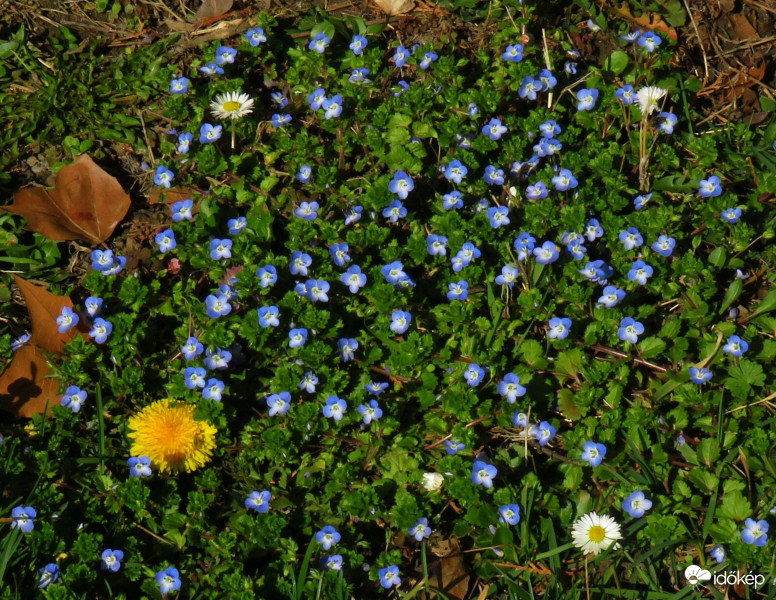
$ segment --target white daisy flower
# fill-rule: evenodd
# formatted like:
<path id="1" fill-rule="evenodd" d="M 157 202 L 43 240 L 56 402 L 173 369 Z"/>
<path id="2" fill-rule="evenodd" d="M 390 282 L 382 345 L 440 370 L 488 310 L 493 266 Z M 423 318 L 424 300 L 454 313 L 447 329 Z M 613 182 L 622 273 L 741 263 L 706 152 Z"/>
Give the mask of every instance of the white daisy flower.
<path id="1" fill-rule="evenodd" d="M 659 109 L 659 102 L 667 93 L 668 90 L 654 86 L 649 86 L 640 89 L 637 93 L 637 100 L 642 113 L 645 116 Z"/>
<path id="2" fill-rule="evenodd" d="M 612 517 L 598 515 L 594 511 L 581 517 L 574 523 L 572 531 L 573 544 L 585 554 L 597 555 L 603 550 L 607 549 L 617 540 L 622 539 L 619 525 Z"/>
<path id="3" fill-rule="evenodd" d="M 211 111 L 214 117 L 218 119 L 239 119 L 251 113 L 253 109 L 254 100 L 250 98 L 247 94 L 236 91 L 218 95 L 210 105 Z"/>

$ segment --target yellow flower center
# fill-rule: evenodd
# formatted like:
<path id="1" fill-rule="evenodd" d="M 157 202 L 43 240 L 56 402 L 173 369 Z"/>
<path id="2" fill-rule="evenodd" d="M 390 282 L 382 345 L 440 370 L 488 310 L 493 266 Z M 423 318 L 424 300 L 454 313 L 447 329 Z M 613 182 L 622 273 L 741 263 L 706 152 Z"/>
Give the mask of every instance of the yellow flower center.
<path id="1" fill-rule="evenodd" d="M 592 542 L 599 543 L 603 542 L 606 536 L 606 533 L 604 528 L 598 525 L 594 525 L 596 526 L 591 527 L 588 533 L 588 537 Z"/>
<path id="2" fill-rule="evenodd" d="M 223 110 L 227 112 L 232 112 L 237 111 L 240 107 L 240 103 L 236 101 L 228 101 L 223 104 Z"/>

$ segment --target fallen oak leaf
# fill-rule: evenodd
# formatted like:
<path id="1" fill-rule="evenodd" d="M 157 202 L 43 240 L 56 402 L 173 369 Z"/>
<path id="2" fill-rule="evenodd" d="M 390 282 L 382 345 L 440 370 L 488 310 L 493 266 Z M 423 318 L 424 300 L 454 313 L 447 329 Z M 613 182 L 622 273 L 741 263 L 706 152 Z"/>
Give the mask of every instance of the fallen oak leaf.
<path id="1" fill-rule="evenodd" d="M 0 209 L 27 218 L 27 229 L 33 230 L 52 240 L 58 241 L 79 239 L 93 244 L 99 244 L 107 240 L 130 208 L 130 199 L 116 179 L 104 171 L 87 155 L 80 155 L 73 164 L 63 167 L 56 176 L 55 188 L 32 187 L 23 189 L 14 194 L 14 204 Z"/>
<path id="2" fill-rule="evenodd" d="M 198 24 L 206 20 L 215 19 L 222 16 L 232 8 L 233 0 L 203 0 L 202 4 L 190 20 L 191 23 Z"/>
<path id="3" fill-rule="evenodd" d="M 29 343 L 15 352 L 13 359 L 9 365 L 0 376 L 0 408 L 17 416 L 29 417 L 45 412 L 48 405 L 49 414 L 52 406 L 59 402 L 58 390 L 59 386 L 58 380 L 50 375 L 51 370 L 40 349 Z"/>
<path id="4" fill-rule="evenodd" d="M 415 8 L 415 4 L 414 0 L 373 0 L 374 3 L 384 12 L 391 16 L 395 16 L 407 13 Z"/>

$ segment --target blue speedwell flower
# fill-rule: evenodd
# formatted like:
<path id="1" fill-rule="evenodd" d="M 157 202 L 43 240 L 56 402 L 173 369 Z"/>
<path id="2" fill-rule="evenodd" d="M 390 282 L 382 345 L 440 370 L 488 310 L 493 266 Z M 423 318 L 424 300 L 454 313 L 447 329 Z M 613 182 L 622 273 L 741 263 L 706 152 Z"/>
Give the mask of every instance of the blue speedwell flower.
<path id="1" fill-rule="evenodd" d="M 332 118 L 339 117 L 342 112 L 342 105 L 343 99 L 340 94 L 337 94 L 331 98 L 324 100 L 321 107 L 325 110 L 324 116 L 327 120 Z"/>
<path id="2" fill-rule="evenodd" d="M 289 270 L 292 275 L 297 275 L 308 276 L 308 268 L 312 262 L 312 258 L 307 254 L 297 250 L 292 252 L 289 265 Z"/>
<path id="3" fill-rule="evenodd" d="M 319 109 L 323 104 L 326 99 L 326 93 L 323 87 L 319 87 L 308 96 L 308 102 L 310 106 L 311 110 L 315 111 Z"/>
<path id="4" fill-rule="evenodd" d="M 158 165 L 154 178 L 154 184 L 162 186 L 166 188 L 170 188 L 172 181 L 174 177 L 174 173 L 162 165 Z"/>
<path id="5" fill-rule="evenodd" d="M 64 306 L 62 309 L 61 314 L 55 319 L 58 326 L 58 333 L 64 333 L 73 327 L 77 325 L 79 321 L 79 317 L 77 313 L 73 311 L 70 307 Z"/>
<path id="6" fill-rule="evenodd" d="M 605 445 L 591 441 L 589 441 L 584 443 L 583 447 L 582 460 L 588 462 L 591 466 L 596 467 L 601 464 L 605 455 L 606 455 L 607 449 Z"/>
<path id="7" fill-rule="evenodd" d="M 341 540 L 341 536 L 333 526 L 326 526 L 316 533 L 316 541 L 322 545 L 324 550 L 328 550 L 335 544 Z"/>
<path id="8" fill-rule="evenodd" d="M 447 293 L 447 298 L 450 300 L 466 300 L 468 296 L 468 282 L 464 280 L 459 281 L 454 283 L 449 283 L 449 289 Z"/>
<path id="9" fill-rule="evenodd" d="M 723 346 L 722 350 L 734 357 L 740 357 L 747 351 L 749 347 L 747 342 L 736 335 L 728 337 L 726 344 Z"/>
<path id="10" fill-rule="evenodd" d="M 538 92 L 542 90 L 542 85 L 541 81 L 530 76 L 525 76 L 522 81 L 518 93 L 519 97 L 525 99 L 533 101 L 536 100 Z"/>
<path id="11" fill-rule="evenodd" d="M 572 323 L 571 319 L 563 317 L 552 317 L 549 322 L 549 330 L 548 337 L 551 339 L 557 339 L 561 340 L 567 338 Z"/>
<path id="12" fill-rule="evenodd" d="M 468 366 L 464 373 L 464 377 L 467 382 L 469 386 L 473 387 L 478 385 L 482 380 L 485 374 L 485 370 L 476 363 L 473 363 L 468 365 Z"/>
<path id="13" fill-rule="evenodd" d="M 671 255 L 676 245 L 676 241 L 675 238 L 664 235 L 660 235 L 658 239 L 651 246 L 652 250 L 665 257 L 667 257 Z"/>
<path id="14" fill-rule="evenodd" d="M 227 314 L 231 311 L 232 307 L 229 303 L 229 297 L 223 294 L 216 295 L 208 295 L 206 299 L 206 312 L 209 318 L 218 318 Z"/>
<path id="15" fill-rule="evenodd" d="M 123 550 L 115 550 L 108 548 L 103 551 L 101 555 L 101 568 L 113 572 L 117 572 L 121 566 L 121 561 L 124 556 Z"/>
<path id="16" fill-rule="evenodd" d="M 664 133 L 669 135 L 673 133 L 674 127 L 678 121 L 678 117 L 674 114 L 669 112 L 661 112 L 657 115 L 658 123 L 658 130 Z"/>
<path id="17" fill-rule="evenodd" d="M 221 402 L 223 393 L 225 386 L 224 382 L 214 378 L 209 378 L 202 391 L 202 397 L 205 399 L 209 399 L 217 402 Z"/>
<path id="18" fill-rule="evenodd" d="M 506 399 L 508 403 L 513 404 L 516 402 L 516 398 L 524 396 L 526 393 L 526 388 L 520 385 L 520 378 L 514 373 L 508 373 L 499 383 L 497 387 L 497 392 Z"/>
<path id="19" fill-rule="evenodd" d="M 344 413 L 347 408 L 347 402 L 343 399 L 333 395 L 327 397 L 326 403 L 322 410 L 323 414 L 326 418 L 332 418 L 336 421 L 340 421 L 343 417 Z"/>
<path id="20" fill-rule="evenodd" d="M 303 346 L 305 344 L 308 334 L 308 330 L 305 328 L 294 328 L 289 331 L 289 348 L 295 348 Z"/>
<path id="21" fill-rule="evenodd" d="M 168 228 L 156 235 L 154 241 L 158 246 L 160 253 L 165 253 L 176 248 L 177 244 L 173 230 Z"/>
<path id="22" fill-rule="evenodd" d="M 482 134 L 488 136 L 492 140 L 498 140 L 508 131 L 507 127 L 503 125 L 500 119 L 496 118 L 492 118 L 482 129 Z"/>
<path id="23" fill-rule="evenodd" d="M 435 53 L 430 51 L 425 53 L 423 57 L 419 63 L 419 67 L 423 70 L 427 70 L 433 62 L 434 62 L 438 59 L 438 55 Z"/>
<path id="24" fill-rule="evenodd" d="M 445 446 L 447 455 L 455 455 L 462 450 L 466 448 L 466 446 L 464 443 L 454 440 L 445 440 Z"/>
<path id="25" fill-rule="evenodd" d="M 459 209 L 463 207 L 463 202 L 460 191 L 455 190 L 447 194 L 443 195 L 443 208 L 448 211 L 452 209 Z"/>
<path id="26" fill-rule="evenodd" d="M 540 180 L 526 187 L 526 197 L 531 200 L 546 198 L 548 195 L 548 191 L 545 183 Z"/>
<path id="27" fill-rule="evenodd" d="M 622 503 L 622 509 L 634 518 L 641 518 L 653 505 L 652 501 L 646 498 L 644 492 L 640 491 L 633 491 Z"/>
<path id="28" fill-rule="evenodd" d="M 621 320 L 618 331 L 618 336 L 620 340 L 629 342 L 635 345 L 638 341 L 638 336 L 644 333 L 644 327 L 640 322 L 636 321 L 631 317 L 626 317 Z"/>
<path id="29" fill-rule="evenodd" d="M 311 301 L 315 302 L 319 301 L 324 302 L 328 302 L 328 297 L 327 293 L 330 288 L 330 284 L 324 280 L 309 279 L 305 284 L 306 295 Z"/>
<path id="30" fill-rule="evenodd" d="M 210 257 L 214 260 L 231 258 L 231 254 L 232 240 L 228 239 L 220 239 L 216 238 L 210 241 Z"/>
<path id="31" fill-rule="evenodd" d="M 338 346 L 340 350 L 343 362 L 352 361 L 354 358 L 354 354 L 355 350 L 360 346 L 357 340 L 353 338 L 340 338 L 338 341 Z"/>
<path id="32" fill-rule="evenodd" d="M 503 185 L 505 180 L 504 175 L 503 169 L 498 169 L 493 165 L 488 165 L 485 170 L 483 177 L 483 181 L 489 184 L 499 185 Z"/>
<path id="33" fill-rule="evenodd" d="M 594 109 L 599 93 L 597 89 L 593 88 L 589 89 L 585 88 L 577 92 L 577 98 L 579 102 L 577 107 L 578 111 L 589 111 Z"/>
<path id="34" fill-rule="evenodd" d="M 621 87 L 615 92 L 616 97 L 626 105 L 631 105 L 635 103 L 636 99 L 636 93 L 633 86 L 628 84 Z"/>
<path id="35" fill-rule="evenodd" d="M 467 167 L 457 159 L 453 159 L 446 167 L 444 173 L 445 178 L 459 185 L 468 172 Z"/>
<path id="36" fill-rule="evenodd" d="M 719 176 L 713 175 L 706 179 L 700 181 L 699 188 L 699 195 L 705 198 L 712 197 L 716 197 L 722 194 L 722 189 Z"/>
<path id="37" fill-rule="evenodd" d="M 215 61 L 217 65 L 232 64 L 234 63 L 237 52 L 237 50 L 233 48 L 226 46 L 221 46 L 216 50 Z"/>
<path id="38" fill-rule="evenodd" d="M 292 118 L 290 114 L 283 114 L 277 113 L 272 115 L 271 122 L 273 127 L 278 128 L 282 127 L 285 124 L 291 122 Z"/>
<path id="39" fill-rule="evenodd" d="M 412 317 L 410 313 L 406 311 L 397 310 L 392 313 L 392 322 L 390 326 L 390 330 L 400 335 L 405 333 L 409 327 Z"/>
<path id="40" fill-rule="evenodd" d="M 188 367 L 184 369 L 184 384 L 189 389 L 204 388 L 206 381 L 205 383 L 206 372 L 204 368 L 200 367 Z"/>
<path id="41" fill-rule="evenodd" d="M 66 390 L 60 401 L 61 405 L 72 410 L 73 413 L 78 413 L 86 399 L 87 393 L 86 391 L 82 390 L 77 386 L 71 385 Z"/>
<path id="42" fill-rule="evenodd" d="M 171 79 L 169 90 L 170 94 L 183 94 L 188 91 L 188 87 L 189 81 L 186 77 L 182 77 L 178 78 Z"/>
<path id="43" fill-rule="evenodd" d="M 46 588 L 50 584 L 56 581 L 59 576 L 59 566 L 55 563 L 49 563 L 38 570 L 38 574 L 39 578 L 37 587 L 40 589 Z"/>
<path id="44" fill-rule="evenodd" d="M 199 142 L 203 144 L 207 143 L 211 143 L 216 141 L 221 138 L 222 130 L 222 125 L 216 125 L 214 126 L 208 123 L 204 123 L 200 128 L 200 133 Z"/>
<path id="45" fill-rule="evenodd" d="M 407 213 L 407 209 L 403 205 L 401 201 L 397 199 L 394 199 L 391 204 L 382 211 L 382 215 L 387 218 L 388 218 L 390 222 L 394 223 L 398 222 L 399 218 L 406 217 Z"/>
<path id="46" fill-rule="evenodd" d="M 24 533 L 30 533 L 34 528 L 34 520 L 37 515 L 36 511 L 32 506 L 25 507 L 20 505 L 12 509 L 11 516 L 11 528 L 17 528 Z"/>
<path id="47" fill-rule="evenodd" d="M 207 76 L 211 76 L 224 73 L 224 69 L 220 66 L 215 63 L 216 62 L 212 62 L 205 65 L 199 67 L 199 71 Z"/>
<path id="48" fill-rule="evenodd" d="M 396 194 L 399 198 L 403 200 L 407 198 L 410 191 L 414 189 L 414 183 L 410 176 L 404 170 L 400 170 L 395 173 L 393 178 L 390 182 L 388 187 L 390 192 Z"/>
<path id="49" fill-rule="evenodd" d="M 725 560 L 726 554 L 724 548 L 721 546 L 717 545 L 712 548 L 709 554 L 712 558 L 716 560 L 719 565 Z"/>
<path id="50" fill-rule="evenodd" d="M 309 221 L 314 221 L 317 217 L 317 212 L 319 209 L 319 203 L 315 201 L 310 202 L 304 201 L 294 210 L 294 215 L 299 218 Z"/>
<path id="51" fill-rule="evenodd" d="M 523 46 L 520 44 L 515 44 L 513 45 L 508 45 L 502 55 L 502 59 L 509 62 L 520 62 L 523 58 Z"/>
<path id="52" fill-rule="evenodd" d="M 268 416 L 282 415 L 286 414 L 290 408 L 291 400 L 291 396 L 289 392 L 284 391 L 277 394 L 271 394 L 266 401 L 269 408 Z"/>
<path id="53" fill-rule="evenodd" d="M 218 347 L 215 347 L 214 351 L 209 348 L 206 350 L 205 367 L 210 370 L 224 370 L 228 368 L 229 361 L 232 359 L 232 353 L 227 350 L 223 350 Z"/>
<path id="54" fill-rule="evenodd" d="M 497 474 L 497 468 L 483 461 L 478 460 L 473 463 L 471 478 L 472 482 L 478 485 L 483 485 L 487 490 L 493 486 L 493 479 Z"/>
<path id="55" fill-rule="evenodd" d="M 497 285 L 506 285 L 511 288 L 514 284 L 515 280 L 518 278 L 519 272 L 517 268 L 509 265 L 502 266 L 502 273 L 494 278 Z"/>
<path id="56" fill-rule="evenodd" d="M 557 191 L 566 191 L 577 187 L 578 183 L 572 172 L 568 169 L 563 169 L 555 176 L 551 180 Z"/>
<path id="57" fill-rule="evenodd" d="M 538 426 L 533 430 L 533 434 L 540 446 L 544 446 L 552 440 L 556 434 L 556 428 L 546 421 L 541 421 Z"/>
<path id="58" fill-rule="evenodd" d="M 632 265 L 626 277 L 631 281 L 635 281 L 641 285 L 645 285 L 653 273 L 653 268 L 641 260 L 637 260 Z"/>
<path id="59" fill-rule="evenodd" d="M 446 256 L 446 245 L 448 241 L 447 237 L 441 235 L 431 234 L 427 236 L 427 251 L 430 256 Z"/>
<path id="60" fill-rule="evenodd" d="M 267 41 L 267 39 L 264 31 L 261 27 L 257 27 L 248 30 L 245 34 L 245 37 L 250 44 L 250 45 L 254 47 L 258 46 L 262 43 Z"/>
<path id="61" fill-rule="evenodd" d="M 693 383 L 700 385 L 708 381 L 713 377 L 713 373 L 709 369 L 705 367 L 700 368 L 694 367 L 690 367 L 689 374 Z"/>
<path id="62" fill-rule="evenodd" d="M 279 310 L 277 306 L 271 305 L 273 306 L 263 306 L 258 309 L 258 315 L 259 325 L 263 328 L 279 326 Z"/>
<path id="63" fill-rule="evenodd" d="M 171 208 L 173 221 L 177 223 L 183 220 L 191 220 L 193 217 L 192 208 L 193 210 L 193 201 L 190 199 L 183 199 L 185 200 L 177 201 L 172 204 Z"/>
<path id="64" fill-rule="evenodd" d="M 299 170 L 296 175 L 296 179 L 302 183 L 306 183 L 310 180 L 312 172 L 312 168 L 308 165 L 304 165 L 299 168 Z"/>
<path id="65" fill-rule="evenodd" d="M 101 344 L 105 342 L 112 331 L 113 327 L 112 323 L 98 316 L 93 322 L 93 326 L 88 335 L 93 338 L 97 344 Z"/>
<path id="66" fill-rule="evenodd" d="M 409 55 L 409 53 L 403 45 L 399 45 L 396 50 L 392 58 L 397 68 L 403 67 Z"/>
<path id="67" fill-rule="evenodd" d="M 102 271 L 111 267 L 114 262 L 113 251 L 109 249 L 106 250 L 94 249 L 91 254 L 92 266 L 93 270 Z"/>
<path id="68" fill-rule="evenodd" d="M 308 46 L 309 49 L 321 54 L 323 53 L 330 42 L 330 38 L 321 32 L 315 35 L 310 42 Z"/>
<path id="69" fill-rule="evenodd" d="M 742 214 L 742 209 L 738 207 L 734 207 L 723 210 L 720 214 L 720 218 L 729 223 L 733 224 L 737 222 L 740 218 Z"/>
<path id="70" fill-rule="evenodd" d="M 185 154 L 189 152 L 191 143 L 193 139 L 193 133 L 181 133 L 178 138 L 177 152 L 181 154 Z"/>
<path id="71" fill-rule="evenodd" d="M 251 492 L 249 496 L 245 499 L 244 504 L 245 508 L 255 510 L 260 513 L 265 513 L 270 509 L 271 492 L 265 490 L 260 492 L 256 491 Z"/>
<path id="72" fill-rule="evenodd" d="M 403 270 L 403 264 L 399 261 L 395 261 L 381 267 L 381 273 L 387 282 L 395 285 L 400 281 L 406 279 L 407 275 Z"/>
<path id="73" fill-rule="evenodd" d="M 308 371 L 304 375 L 302 379 L 298 385 L 299 389 L 303 389 L 309 393 L 314 393 L 316 389 L 316 385 L 319 381 L 317 376 L 313 373 Z"/>
<path id="74" fill-rule="evenodd" d="M 625 250 L 630 250 L 643 244 L 643 238 L 638 229 L 634 227 L 629 227 L 628 229 L 619 233 L 619 240 L 623 243 Z"/>
<path id="75" fill-rule="evenodd" d="M 246 217 L 242 216 L 232 219 L 228 219 L 227 224 L 228 230 L 230 235 L 236 235 L 246 228 L 248 224 Z"/>
<path id="76" fill-rule="evenodd" d="M 360 56 L 369 43 L 366 38 L 359 35 L 354 35 L 353 39 L 349 46 L 355 55 Z"/>
<path id="77" fill-rule="evenodd" d="M 428 524 L 428 519 L 424 517 L 418 519 L 416 523 L 408 530 L 408 534 L 416 539 L 416 541 L 421 542 L 426 538 L 430 537 L 432 531 Z"/>
<path id="78" fill-rule="evenodd" d="M 638 45 L 644 48 L 648 52 L 652 52 L 662 43 L 662 39 L 656 34 L 653 32 L 649 31 L 642 34 L 637 40 Z"/>
<path id="79" fill-rule="evenodd" d="M 11 349 L 15 352 L 24 346 L 30 341 L 31 337 L 31 333 L 24 333 L 13 341 L 11 345 Z M 2 441 L 0 438 L 0 444 Z"/>
<path id="80" fill-rule="evenodd" d="M 372 420 L 379 420 L 382 416 L 383 412 L 376 400 L 371 400 L 366 404 L 359 405 L 357 409 L 362 416 L 363 422 L 365 425 L 369 425 Z"/>
<path id="81" fill-rule="evenodd" d="M 542 264 L 546 264 L 554 262 L 559 258 L 559 249 L 557 245 L 550 241 L 546 241 L 539 247 L 533 249 L 533 254 L 537 263 Z"/>
<path id="82" fill-rule="evenodd" d="M 602 296 L 598 299 L 598 303 L 601 304 L 607 308 L 611 308 L 617 305 L 626 295 L 625 291 L 608 284 L 602 291 Z"/>
<path id="83" fill-rule="evenodd" d="M 130 475 L 134 477 L 152 476 L 151 461 L 148 456 L 141 456 L 139 457 L 132 457 L 126 462 L 130 469 Z"/>
<path id="84" fill-rule="evenodd" d="M 277 282 L 277 272 L 276 268 L 272 265 L 266 265 L 257 269 L 256 275 L 260 282 L 260 287 L 264 289 Z"/>
<path id="85" fill-rule="evenodd" d="M 769 529 L 769 525 L 767 521 L 763 520 L 756 521 L 748 517 L 745 521 L 745 527 L 741 533 L 741 539 L 745 544 L 754 545 L 758 547 L 763 547 L 767 542 L 767 533 Z"/>
<path id="86" fill-rule="evenodd" d="M 509 524 L 510 525 L 516 525 L 520 520 L 520 509 L 518 504 L 510 504 L 508 505 L 504 505 L 499 508 L 500 522 Z"/>
<path id="87" fill-rule="evenodd" d="M 509 224 L 510 220 L 508 216 L 508 210 L 507 206 L 502 206 L 498 207 L 490 207 L 487 211 L 487 216 L 490 222 L 491 227 L 495 229 Z"/>
<path id="88" fill-rule="evenodd" d="M 378 571 L 378 575 L 380 579 L 380 583 L 383 588 L 388 589 L 401 584 L 401 579 L 399 575 L 399 568 L 395 565 L 391 565 L 391 566 L 383 568 Z"/>
<path id="89" fill-rule="evenodd" d="M 358 293 L 359 290 L 366 285 L 367 280 L 366 275 L 362 273 L 361 269 L 358 265 L 350 266 L 347 271 L 340 276 L 340 281 L 348 287 L 351 293 Z"/>

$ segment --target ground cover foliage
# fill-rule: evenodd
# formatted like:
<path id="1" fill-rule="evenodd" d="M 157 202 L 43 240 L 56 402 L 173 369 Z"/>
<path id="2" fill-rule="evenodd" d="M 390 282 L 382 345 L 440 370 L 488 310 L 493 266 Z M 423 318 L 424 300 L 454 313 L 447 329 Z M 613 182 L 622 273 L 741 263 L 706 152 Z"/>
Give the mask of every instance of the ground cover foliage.
<path id="1" fill-rule="evenodd" d="M 26 135 L 47 133 L 75 159 L 58 163 L 54 190 L 23 190 L 1 212 L 3 276 L 0 399 L 5 409 L 31 419 L 3 417 L 1 452 L 0 590 L 8 598 L 359 598 L 365 596 L 475 598 L 621 598 L 774 597 L 773 522 L 776 428 L 772 391 L 776 342 L 773 205 L 776 127 L 770 115 L 757 130 L 744 123 L 697 126 L 692 100 L 701 82 L 675 68 L 672 40 L 621 22 L 589 22 L 585 32 L 607 24 L 616 42 L 600 64 L 581 61 L 564 30 L 547 30 L 533 3 L 504 2 L 477 12 L 466 2 L 459 9 L 492 25 L 486 45 L 458 44 L 448 35 L 414 46 L 396 27 L 312 11 L 294 26 L 306 35 L 293 37 L 269 13 L 258 14 L 239 36 L 204 44 L 177 62 L 164 59 L 175 36 L 108 60 L 64 30 L 56 40 L 71 77 L 53 76 L 28 118 L 11 121 L 0 140 L 11 156 Z M 20 30 L 0 48 L 1 76 L 34 68 L 37 55 Z M 687 583 L 691 564 L 716 573 L 762 574 L 763 584 Z M 126 155 L 116 181 L 84 155 L 113 156 Z M 97 79 L 79 64 L 114 64 Z M 142 118 L 123 106 L 143 104 Z"/>

